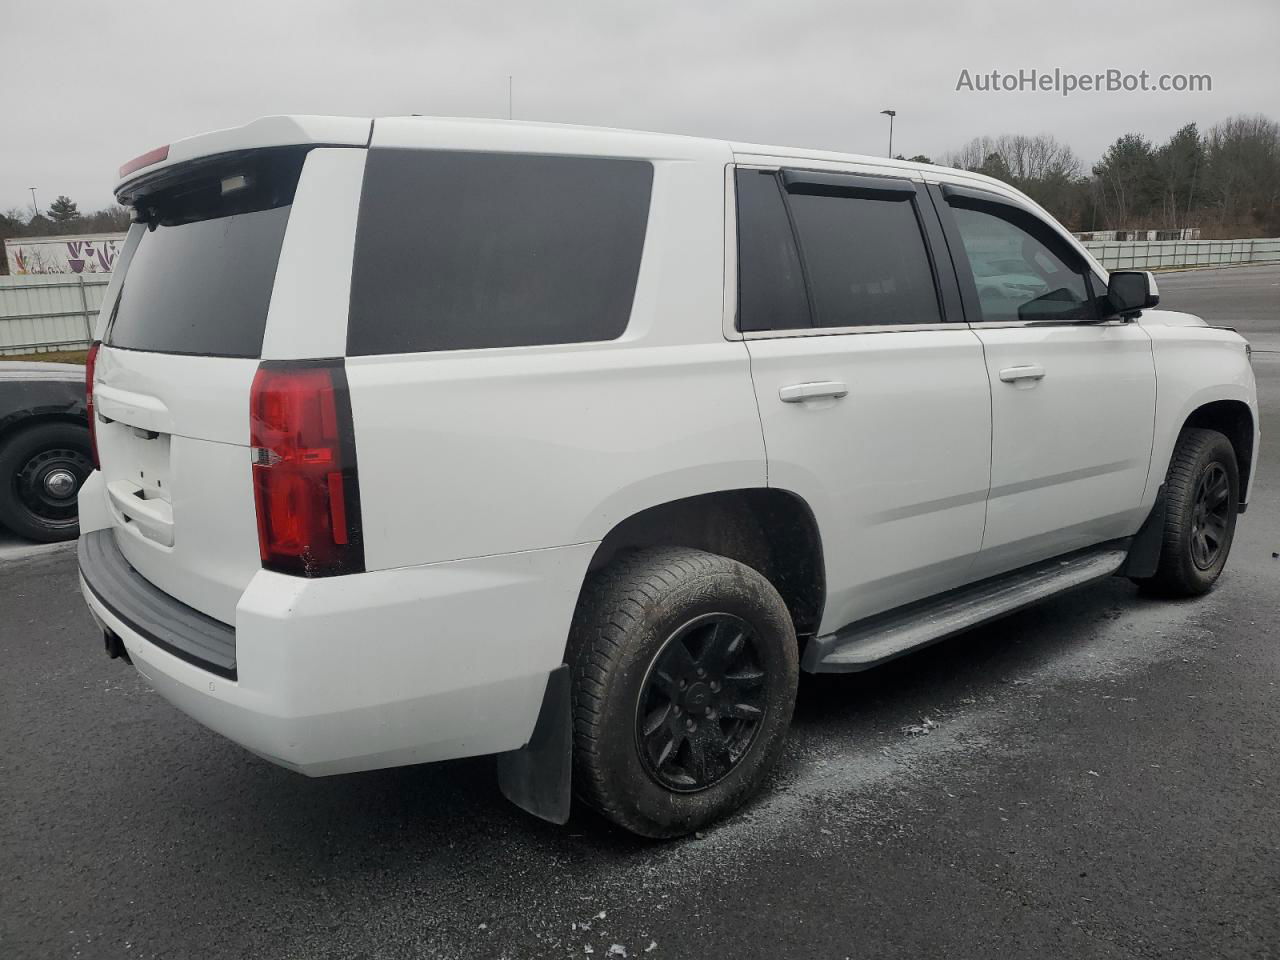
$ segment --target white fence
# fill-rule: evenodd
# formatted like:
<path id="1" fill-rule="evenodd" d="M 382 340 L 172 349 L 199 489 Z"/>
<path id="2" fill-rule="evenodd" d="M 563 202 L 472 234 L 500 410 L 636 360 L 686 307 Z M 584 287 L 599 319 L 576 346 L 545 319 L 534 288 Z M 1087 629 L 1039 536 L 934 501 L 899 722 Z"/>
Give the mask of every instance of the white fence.
<path id="1" fill-rule="evenodd" d="M 1280 260 L 1280 237 L 1263 239 L 1138 241 L 1088 241 L 1083 244 L 1107 269 L 1146 269 L 1236 265 L 1256 262 Z"/>
<path id="2" fill-rule="evenodd" d="M 0 356 L 7 355 L 87 348 L 91 340 L 93 326 L 110 278 L 110 274 L 77 275 L 53 274 L 0 277 Z"/>

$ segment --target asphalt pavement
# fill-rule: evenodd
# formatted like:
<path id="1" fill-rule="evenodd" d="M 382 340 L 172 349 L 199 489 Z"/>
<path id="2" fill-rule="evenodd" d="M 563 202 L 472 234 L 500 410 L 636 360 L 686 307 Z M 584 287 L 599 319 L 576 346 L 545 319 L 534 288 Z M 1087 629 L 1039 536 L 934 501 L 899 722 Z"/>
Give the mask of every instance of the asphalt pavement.
<path id="1" fill-rule="evenodd" d="M 1200 601 L 1149 601 L 1120 579 L 1063 597 L 865 675 L 805 678 L 787 756 L 772 783 L 741 815 L 696 837 L 666 845 L 639 841 L 580 811 L 564 829 L 529 819 L 499 798 L 490 759 L 309 780 L 256 759 L 168 707 L 132 670 L 107 659 L 75 589 L 74 554 L 64 547 L 0 555 L 0 958 L 100 957 L 289 958 L 510 957 L 963 958 L 1280 957 L 1280 766 L 1276 750 L 1280 662 L 1280 448 L 1265 441 L 1254 496 L 1218 589 Z M 1163 305 L 1237 327 L 1254 342 L 1264 426 L 1280 417 L 1280 267 L 1161 275 Z"/>

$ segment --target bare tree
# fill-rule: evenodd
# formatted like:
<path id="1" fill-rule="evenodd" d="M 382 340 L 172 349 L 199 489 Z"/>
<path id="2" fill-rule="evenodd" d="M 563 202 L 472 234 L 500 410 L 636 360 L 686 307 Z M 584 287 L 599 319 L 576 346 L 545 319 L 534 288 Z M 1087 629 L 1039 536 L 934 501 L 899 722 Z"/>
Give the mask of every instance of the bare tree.
<path id="1" fill-rule="evenodd" d="M 1015 180 L 1027 182 L 1055 179 L 1073 179 L 1080 174 L 1081 162 L 1072 149 L 1049 134 L 1032 135 L 1008 135 L 975 137 L 958 150 L 944 155 L 942 162 L 947 165 L 975 171 L 991 162 L 993 156 L 997 156 Z"/>
<path id="2" fill-rule="evenodd" d="M 1067 223 L 1080 223 L 1088 203 L 1087 186 L 1081 178 L 1081 162 L 1070 147 L 1047 133 L 1034 136 L 1005 134 L 998 137 L 975 137 L 958 150 L 945 155 L 941 161 L 946 165 L 958 167 L 991 176 L 1015 186 Z"/>
<path id="3" fill-rule="evenodd" d="M 1280 226 L 1280 124 L 1262 115 L 1231 117 L 1211 128 L 1206 139 L 1208 174 L 1207 190 L 1221 223 L 1247 223 L 1273 228 Z"/>

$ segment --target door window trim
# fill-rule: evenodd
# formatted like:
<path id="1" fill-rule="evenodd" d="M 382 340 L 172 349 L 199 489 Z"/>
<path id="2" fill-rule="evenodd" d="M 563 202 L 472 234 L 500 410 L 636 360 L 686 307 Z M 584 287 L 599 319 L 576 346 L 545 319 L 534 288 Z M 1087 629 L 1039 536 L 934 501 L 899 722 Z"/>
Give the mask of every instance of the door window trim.
<path id="1" fill-rule="evenodd" d="M 734 163 L 726 164 L 725 183 L 725 267 L 723 327 L 726 340 L 742 340 L 952 330 L 965 326 L 965 316 L 958 279 L 950 257 L 941 255 L 948 249 L 943 225 L 923 179 L 864 173 L 854 170 L 814 169 L 776 164 Z M 736 207 L 736 173 L 741 170 L 759 170 L 778 174 L 785 202 L 793 191 L 786 189 L 792 185 L 811 188 L 813 194 L 828 196 L 846 195 L 864 197 L 876 194 L 909 194 L 906 201 L 912 204 L 925 253 L 929 264 L 941 321 L 917 324 L 888 324 L 793 328 L 770 330 L 743 331 L 738 328 L 738 268 L 739 246 Z M 788 220 L 793 232 L 793 241 L 800 256 L 806 296 L 811 301 L 807 269 L 788 203 Z"/>

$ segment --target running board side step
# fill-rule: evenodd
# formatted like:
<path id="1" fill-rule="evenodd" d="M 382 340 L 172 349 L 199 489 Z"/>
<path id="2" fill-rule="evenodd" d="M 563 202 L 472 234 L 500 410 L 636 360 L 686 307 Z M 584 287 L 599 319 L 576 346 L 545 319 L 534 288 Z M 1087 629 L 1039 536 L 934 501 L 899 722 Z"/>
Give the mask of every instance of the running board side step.
<path id="1" fill-rule="evenodd" d="M 816 673 L 854 672 L 868 669 L 902 655 L 1006 615 L 1056 595 L 1118 573 L 1124 565 L 1128 554 L 1128 540 L 1106 544 L 964 587 L 854 623 L 832 634 L 815 638 L 806 647 L 801 669 Z"/>

